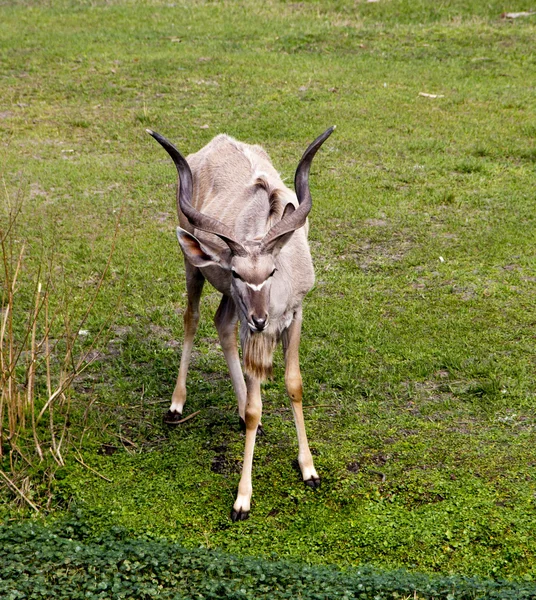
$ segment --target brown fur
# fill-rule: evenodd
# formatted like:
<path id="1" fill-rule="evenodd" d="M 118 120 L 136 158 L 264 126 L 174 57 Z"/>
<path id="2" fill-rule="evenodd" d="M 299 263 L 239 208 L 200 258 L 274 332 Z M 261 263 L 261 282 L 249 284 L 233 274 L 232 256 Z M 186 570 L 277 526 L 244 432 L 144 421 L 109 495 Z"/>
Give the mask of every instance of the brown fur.
<path id="1" fill-rule="evenodd" d="M 253 333 L 247 332 L 242 344 L 244 369 L 247 374 L 253 377 L 258 378 L 262 381 L 272 378 L 273 366 L 273 355 L 277 342 L 276 336 L 266 333 Z"/>

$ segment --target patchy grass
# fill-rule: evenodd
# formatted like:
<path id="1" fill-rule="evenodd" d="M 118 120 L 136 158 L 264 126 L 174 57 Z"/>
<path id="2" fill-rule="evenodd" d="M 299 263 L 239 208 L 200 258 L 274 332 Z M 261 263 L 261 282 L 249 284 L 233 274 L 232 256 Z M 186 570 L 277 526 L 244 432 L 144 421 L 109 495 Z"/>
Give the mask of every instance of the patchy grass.
<path id="1" fill-rule="evenodd" d="M 27 484 L 26 493 L 41 506 L 50 492 L 52 513 L 82 507 L 94 532 L 118 523 L 134 533 L 165 537 L 187 546 L 342 565 L 371 564 L 424 571 L 532 579 L 535 575 L 535 366 L 534 362 L 535 172 L 534 17 L 501 20 L 501 12 L 527 9 L 522 3 L 482 2 L 276 2 L 29 2 L 1 6 L 0 31 L 2 175 L 9 196 L 22 189 L 26 197 L 23 231 L 36 264 L 42 251 L 51 252 L 71 286 L 75 304 L 105 265 L 118 211 L 124 209 L 122 228 L 110 274 L 87 328 L 92 334 L 107 320 L 122 288 L 122 307 L 111 336 L 92 368 L 79 379 L 71 429 L 85 463 L 112 481 L 106 481 L 68 456 L 66 466 L 48 474 L 50 485 Z M 318 494 L 303 488 L 291 459 L 298 452 L 292 418 L 283 385 L 280 353 L 274 381 L 266 384 L 263 423 L 267 434 L 255 449 L 253 518 L 232 526 L 228 516 L 236 488 L 243 447 L 234 399 L 211 319 L 220 299 L 207 288 L 190 377 L 187 410 L 201 413 L 174 431 L 160 423 L 177 374 L 185 297 L 181 260 L 174 236 L 174 168 L 143 131 L 148 126 L 170 137 L 185 153 L 197 150 L 219 131 L 266 146 L 275 164 L 290 179 L 306 144 L 333 122 L 339 127 L 314 163 L 311 244 L 317 270 L 317 285 L 306 301 L 302 356 L 308 431 L 323 484 Z M 27 515 L 6 492 L 0 507 L 4 520 Z M 45 467 L 33 464 L 24 474 L 38 475 Z"/>

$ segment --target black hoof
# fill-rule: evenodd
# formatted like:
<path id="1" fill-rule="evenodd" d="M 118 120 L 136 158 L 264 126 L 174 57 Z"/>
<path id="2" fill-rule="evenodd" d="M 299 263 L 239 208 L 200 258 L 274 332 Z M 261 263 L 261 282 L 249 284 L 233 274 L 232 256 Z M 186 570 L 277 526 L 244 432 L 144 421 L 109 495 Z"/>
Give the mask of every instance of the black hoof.
<path id="1" fill-rule="evenodd" d="M 304 482 L 306 486 L 312 489 L 316 489 L 320 488 L 320 478 L 316 478 L 312 477 L 308 480 L 305 480 Z"/>
<path id="2" fill-rule="evenodd" d="M 182 420 L 182 414 L 176 411 L 174 411 L 168 410 L 165 414 L 163 418 L 164 425 L 165 424 L 171 426 L 175 426 L 179 423 L 178 422 Z"/>
<path id="3" fill-rule="evenodd" d="M 246 432 L 246 425 L 245 420 L 241 417 L 239 417 L 239 427 L 241 432 L 244 433 Z M 256 434 L 258 436 L 264 436 L 266 435 L 264 430 L 261 424 L 259 424 Z"/>
<path id="4" fill-rule="evenodd" d="M 237 511 L 233 508 L 231 512 L 231 518 L 232 522 L 243 521 L 247 520 L 249 517 L 249 511 L 243 511 L 241 510 Z"/>

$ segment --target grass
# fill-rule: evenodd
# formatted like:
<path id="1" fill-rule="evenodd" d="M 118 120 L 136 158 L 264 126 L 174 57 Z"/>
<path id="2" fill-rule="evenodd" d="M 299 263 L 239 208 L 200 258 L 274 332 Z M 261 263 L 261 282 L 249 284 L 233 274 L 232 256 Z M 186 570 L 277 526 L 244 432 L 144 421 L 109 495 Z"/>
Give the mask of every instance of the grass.
<path id="1" fill-rule="evenodd" d="M 521 2 L 326 2 L 59 2 L 0 5 L 1 171 L 6 191 L 26 194 L 20 237 L 27 240 L 30 264 L 39 262 L 42 252 L 54 253 L 76 304 L 106 265 L 118 211 L 123 207 L 122 225 L 109 273 L 86 327 L 92 333 L 102 328 L 124 287 L 111 341 L 75 386 L 71 436 L 85 463 L 112 481 L 106 481 L 66 454 L 65 466 L 52 471 L 50 488 L 38 482 L 47 465 L 26 466 L 27 495 L 40 506 L 51 493 L 51 517 L 81 507 L 95 533 L 118 523 L 131 531 L 228 552 L 348 566 L 369 563 L 386 568 L 405 567 L 418 571 L 529 579 L 536 577 L 534 335 L 535 159 L 534 40 L 536 17 L 501 19 L 502 12 L 527 10 Z M 253 512 L 250 521 L 232 525 L 228 515 L 237 486 L 244 439 L 237 428 L 237 409 L 212 321 L 219 295 L 207 288 L 191 372 L 187 410 L 200 414 L 172 432 L 160 423 L 177 374 L 185 299 L 181 260 L 174 235 L 174 168 L 144 131 L 147 126 L 171 138 L 184 152 L 193 152 L 222 130 L 244 141 L 262 143 L 289 182 L 304 147 L 331 123 L 339 126 L 315 162 L 312 175 L 311 245 L 317 271 L 317 285 L 306 300 L 302 352 L 307 428 L 323 484 L 316 495 L 303 488 L 291 459 L 298 451 L 290 409 L 285 397 L 280 354 L 274 380 L 265 386 L 263 423 L 268 436 L 259 440 L 255 455 Z M 5 490 L 0 505 L 3 520 L 28 516 Z M 80 417 L 91 404 L 84 431 Z"/>

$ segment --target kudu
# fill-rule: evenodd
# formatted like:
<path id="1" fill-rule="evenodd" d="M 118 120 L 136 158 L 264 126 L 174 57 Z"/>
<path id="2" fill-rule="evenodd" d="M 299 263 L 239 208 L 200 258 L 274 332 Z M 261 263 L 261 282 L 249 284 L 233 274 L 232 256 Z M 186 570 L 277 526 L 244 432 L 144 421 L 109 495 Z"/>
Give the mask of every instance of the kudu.
<path id="1" fill-rule="evenodd" d="M 172 158 L 178 171 L 177 205 L 180 225 L 177 235 L 185 260 L 188 303 L 184 318 L 185 334 L 178 378 L 170 408 L 164 419 L 169 425 L 180 421 L 186 398 L 186 379 L 194 336 L 198 325 L 200 296 L 206 278 L 223 295 L 215 317 L 215 323 L 238 402 L 240 422 L 245 429 L 245 453 L 237 497 L 231 513 L 232 521 L 245 520 L 249 515 L 252 492 L 251 474 L 255 439 L 261 416 L 261 382 L 271 374 L 273 354 L 277 342 L 282 341 L 285 360 L 285 384 L 292 403 L 299 448 L 298 461 L 305 484 L 313 488 L 319 487 L 320 483 L 307 441 L 302 408 L 302 381 L 298 356 L 302 319 L 302 300 L 314 283 L 314 273 L 307 237 L 307 219 L 312 203 L 308 180 L 311 163 L 317 151 L 333 131 L 332 127 L 319 136 L 307 149 L 298 165 L 295 176 L 296 195 L 286 187 L 263 148 L 241 143 L 226 135 L 220 135 L 186 160 L 168 140 L 151 130 L 147 130 L 164 148 Z M 245 375 L 245 380 L 240 364 L 236 333 L 238 322 Z"/>

